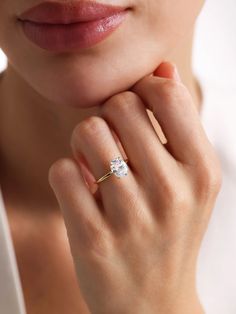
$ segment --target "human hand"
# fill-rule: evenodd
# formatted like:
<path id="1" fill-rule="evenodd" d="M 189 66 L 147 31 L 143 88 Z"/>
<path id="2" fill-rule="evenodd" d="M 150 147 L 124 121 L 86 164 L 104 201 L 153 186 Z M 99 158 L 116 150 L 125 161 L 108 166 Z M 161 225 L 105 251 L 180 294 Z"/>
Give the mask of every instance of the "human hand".
<path id="1" fill-rule="evenodd" d="M 188 91 L 179 80 L 172 65 L 167 63 L 158 68 L 164 77 L 147 76 L 135 84 L 131 90 L 113 96 L 101 106 L 101 117 L 92 116 L 79 123 L 74 129 L 71 139 L 71 145 L 74 158 L 63 158 L 55 162 L 49 169 L 49 181 L 55 193 L 64 217 L 79 284 L 85 300 L 91 313 L 102 314 L 125 313 L 146 314 L 159 313 L 164 314 L 177 313 L 186 314 L 203 313 L 197 294 L 195 282 L 196 263 L 201 241 L 205 232 L 216 198 L 221 186 L 221 169 L 217 156 L 202 127 L 198 112 Z M 118 142 L 112 135 L 116 132 L 128 159 L 129 172 L 127 176 L 117 180 L 114 174 L 99 184 L 96 194 L 92 191 L 93 176 L 98 179 L 108 171 L 107 167 L 112 159 L 120 155 L 122 151 Z M 151 110 L 161 126 L 168 143 L 163 146 L 147 114 L 147 107 Z"/>

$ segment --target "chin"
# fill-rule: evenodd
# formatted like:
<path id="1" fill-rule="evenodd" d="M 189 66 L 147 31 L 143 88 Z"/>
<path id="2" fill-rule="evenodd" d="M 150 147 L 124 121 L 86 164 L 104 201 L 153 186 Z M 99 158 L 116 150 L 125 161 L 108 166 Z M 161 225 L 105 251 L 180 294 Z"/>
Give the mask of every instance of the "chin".
<path id="1" fill-rule="evenodd" d="M 96 83 L 97 84 L 83 86 L 82 82 L 80 81 L 76 84 L 69 84 L 71 83 L 60 85 L 54 86 L 54 92 L 49 91 L 45 89 L 41 91 L 41 95 L 45 97 L 46 99 L 50 101 L 55 105 L 65 106 L 77 108 L 88 108 L 101 105 L 110 97 L 116 94 L 125 90 L 121 87 L 116 85 L 107 85 L 105 89 L 104 86 L 105 85 Z"/>
<path id="2" fill-rule="evenodd" d="M 51 80 L 48 80 L 54 83 L 44 84 L 47 82 L 39 81 L 29 82 L 33 89 L 45 99 L 49 101 L 55 105 L 66 106 L 78 108 L 87 108 L 102 105 L 108 98 L 129 88 L 129 82 L 122 82 L 122 80 L 117 80 L 121 83 L 116 82 L 116 80 L 106 79 L 105 78 L 98 80 L 94 77 L 89 76 L 88 78 L 84 77 L 76 76 L 75 74 L 75 79 L 63 78 Z"/>
<path id="3" fill-rule="evenodd" d="M 133 67 L 129 65 L 129 67 L 125 64 L 120 65 L 120 70 L 114 71 L 111 66 L 103 66 L 98 63 L 100 62 L 94 63 L 91 72 L 88 67 L 79 62 L 71 66 L 47 67 L 34 71 L 34 75 L 32 77 L 32 71 L 29 71 L 29 76 L 25 72 L 25 79 L 38 94 L 55 105 L 59 105 L 80 108 L 87 108 L 101 105 L 112 96 L 130 89 L 136 82 L 144 76 L 154 71 L 156 63 L 151 65 L 143 64 L 143 66 Z"/>

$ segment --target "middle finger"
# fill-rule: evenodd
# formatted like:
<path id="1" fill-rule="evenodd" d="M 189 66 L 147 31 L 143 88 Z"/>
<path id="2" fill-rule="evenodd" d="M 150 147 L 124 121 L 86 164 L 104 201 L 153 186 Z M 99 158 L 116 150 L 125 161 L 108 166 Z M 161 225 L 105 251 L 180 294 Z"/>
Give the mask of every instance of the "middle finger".
<path id="1" fill-rule="evenodd" d="M 158 136 L 156 130 L 152 124 L 145 107 L 139 96 L 132 92 L 128 91 L 114 96 L 104 103 L 102 109 L 102 115 L 118 136 L 129 160 L 136 174 L 141 180 L 141 182 L 146 181 L 150 185 L 150 177 L 154 175 L 158 179 L 168 176 L 173 165 L 174 160 L 170 153 L 166 150 Z"/>

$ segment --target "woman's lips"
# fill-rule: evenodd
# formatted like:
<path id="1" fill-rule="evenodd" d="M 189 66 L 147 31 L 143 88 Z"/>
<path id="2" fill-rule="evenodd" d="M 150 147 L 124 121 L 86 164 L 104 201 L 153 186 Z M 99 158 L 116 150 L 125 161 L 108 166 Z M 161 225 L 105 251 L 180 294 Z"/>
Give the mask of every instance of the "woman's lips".
<path id="1" fill-rule="evenodd" d="M 23 30 L 27 38 L 40 47 L 47 50 L 58 52 L 70 51 L 72 50 L 88 48 L 103 40 L 113 32 L 124 20 L 129 10 L 129 8 L 119 6 L 103 5 L 103 4 L 90 1 L 76 1 L 72 2 L 44 2 L 22 13 L 18 18 L 22 22 Z"/>

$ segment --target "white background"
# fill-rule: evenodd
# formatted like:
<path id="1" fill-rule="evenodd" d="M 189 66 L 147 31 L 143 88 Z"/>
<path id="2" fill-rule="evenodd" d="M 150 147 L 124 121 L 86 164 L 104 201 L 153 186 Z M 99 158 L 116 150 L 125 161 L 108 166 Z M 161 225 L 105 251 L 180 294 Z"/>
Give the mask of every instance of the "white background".
<path id="1" fill-rule="evenodd" d="M 196 71 L 201 73 L 204 76 L 220 83 L 220 84 L 224 84 L 225 81 L 230 82 L 235 86 L 236 84 L 236 0 L 206 0 L 205 6 L 197 22 L 194 55 L 194 67 Z"/>
<path id="2" fill-rule="evenodd" d="M 236 8 L 236 0 L 206 0 L 205 6 L 197 22 L 194 52 L 194 68 L 196 72 L 204 75 L 204 76 L 214 80 L 219 80 L 223 84 L 226 80 L 231 82 L 236 85 Z M 0 48 L 0 72 L 6 67 L 6 59 Z"/>

